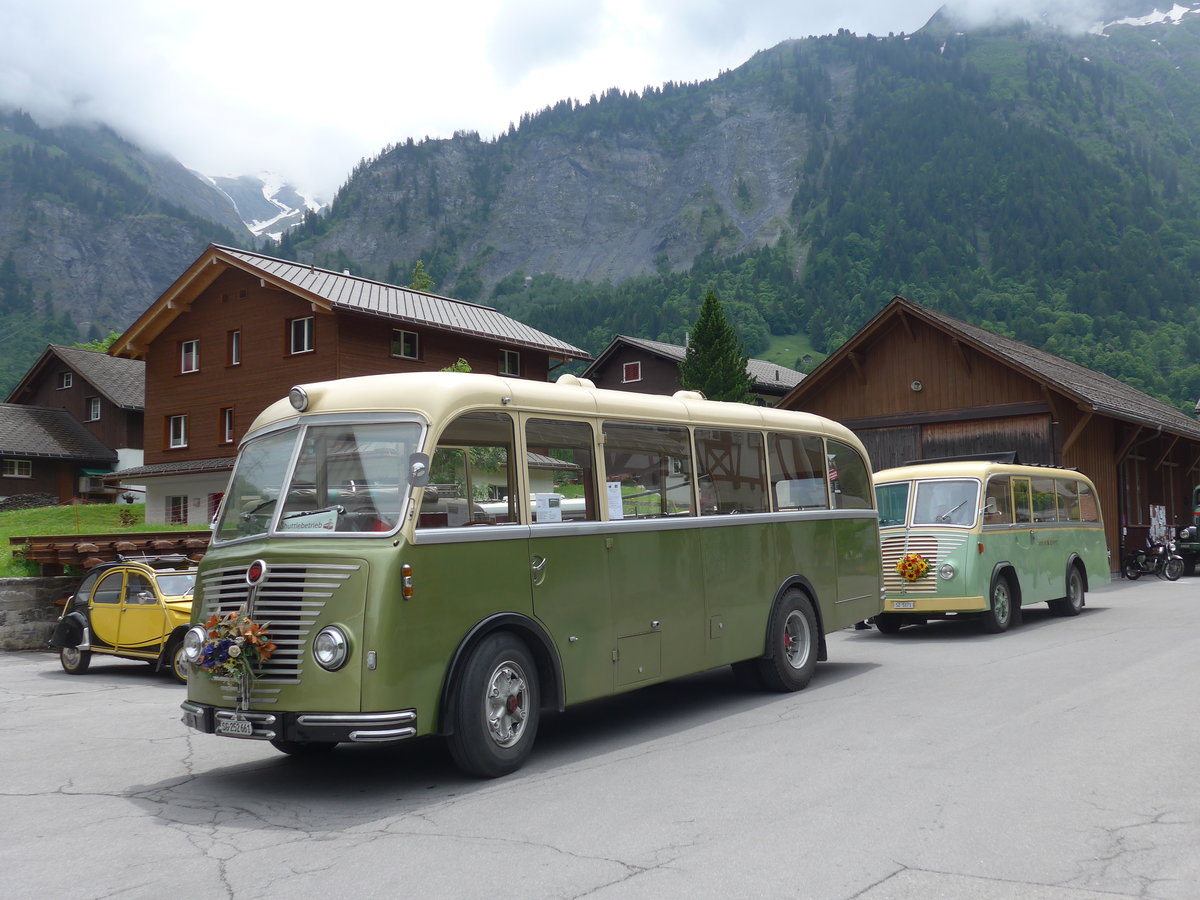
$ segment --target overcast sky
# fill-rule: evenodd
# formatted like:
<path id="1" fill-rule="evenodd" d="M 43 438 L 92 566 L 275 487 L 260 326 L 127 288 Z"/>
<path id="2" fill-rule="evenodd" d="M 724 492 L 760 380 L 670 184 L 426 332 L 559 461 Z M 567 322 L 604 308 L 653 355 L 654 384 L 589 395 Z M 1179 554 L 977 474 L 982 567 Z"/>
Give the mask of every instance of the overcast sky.
<path id="1" fill-rule="evenodd" d="M 214 176 L 272 171 L 328 199 L 360 159 L 374 157 L 388 144 L 473 130 L 490 139 L 521 117 L 569 96 L 582 101 L 611 87 L 634 91 L 665 82 L 707 80 L 783 40 L 848 30 L 860 35 L 915 32 L 939 9 L 940 0 L 448 0 L 430 3 L 349 0 L 0 0 L 0 103 L 21 106 L 47 125 L 71 117 L 103 121 L 146 147 L 166 151 L 190 167 Z M 1011 10 L 1031 4 L 1069 7 L 1087 0 L 955 0 L 975 10 Z"/>

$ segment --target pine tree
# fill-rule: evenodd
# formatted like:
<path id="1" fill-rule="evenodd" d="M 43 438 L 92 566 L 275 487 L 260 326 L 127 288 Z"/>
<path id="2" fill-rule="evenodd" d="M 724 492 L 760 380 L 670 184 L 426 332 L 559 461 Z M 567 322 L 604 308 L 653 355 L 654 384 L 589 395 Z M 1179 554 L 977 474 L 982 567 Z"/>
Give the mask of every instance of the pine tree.
<path id="1" fill-rule="evenodd" d="M 413 289 L 424 292 L 431 292 L 435 286 L 435 283 L 425 270 L 422 260 L 418 260 L 414 268 L 411 281 L 408 286 Z"/>
<path id="2" fill-rule="evenodd" d="M 748 402 L 751 398 L 752 382 L 747 372 L 747 358 L 736 332 L 726 319 L 723 308 L 714 290 L 710 288 L 705 297 L 691 336 L 684 360 L 680 366 L 680 382 L 683 388 L 701 391 L 709 400 Z"/>

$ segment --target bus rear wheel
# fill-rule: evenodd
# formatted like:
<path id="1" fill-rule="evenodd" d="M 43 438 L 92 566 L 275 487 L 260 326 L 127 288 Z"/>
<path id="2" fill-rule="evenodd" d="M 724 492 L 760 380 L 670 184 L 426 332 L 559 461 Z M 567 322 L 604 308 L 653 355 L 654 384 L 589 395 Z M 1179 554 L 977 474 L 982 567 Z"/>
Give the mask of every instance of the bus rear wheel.
<path id="1" fill-rule="evenodd" d="M 452 731 L 448 738 L 448 747 L 454 761 L 463 772 L 474 776 L 494 778 L 511 773 L 523 764 L 532 750 L 540 718 L 540 694 L 536 666 L 525 644 L 510 632 L 497 632 L 483 639 L 472 652 L 462 672 L 455 698 Z"/>
<path id="2" fill-rule="evenodd" d="M 1067 597 L 1049 601 L 1049 605 L 1053 614 L 1061 616 L 1076 616 L 1080 614 L 1084 604 L 1084 589 L 1082 575 L 1077 567 L 1073 566 L 1067 580 Z"/>
<path id="3" fill-rule="evenodd" d="M 876 615 L 873 619 L 875 625 L 882 634 L 889 635 L 893 635 L 898 634 L 905 621 L 902 617 L 893 613 L 882 613 Z"/>
<path id="4" fill-rule="evenodd" d="M 1013 595 L 1012 588 L 1007 576 L 1001 575 L 995 578 L 992 585 L 990 600 L 990 608 L 981 615 L 981 622 L 984 632 L 995 634 L 1001 633 L 1007 630 L 1012 621 L 1013 613 Z"/>
<path id="5" fill-rule="evenodd" d="M 817 620 L 810 601 L 802 591 L 793 590 L 785 594 L 773 613 L 768 635 L 769 646 L 772 652 L 758 661 L 760 674 L 766 687 L 772 691 L 787 692 L 800 690 L 808 684 L 815 670 L 817 659 Z"/>

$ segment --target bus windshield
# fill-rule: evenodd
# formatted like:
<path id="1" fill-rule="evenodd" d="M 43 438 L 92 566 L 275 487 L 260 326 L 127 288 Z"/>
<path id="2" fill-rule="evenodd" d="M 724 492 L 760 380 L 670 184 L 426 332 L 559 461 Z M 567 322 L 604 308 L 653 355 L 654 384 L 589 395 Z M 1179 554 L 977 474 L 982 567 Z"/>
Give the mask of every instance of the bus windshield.
<path id="1" fill-rule="evenodd" d="M 978 510 L 979 482 L 972 479 L 953 480 L 919 481 L 917 485 L 912 525 L 954 525 L 969 526 L 974 524 Z"/>
<path id="2" fill-rule="evenodd" d="M 911 483 L 906 481 L 888 484 L 884 484 L 876 486 L 876 494 L 879 512 L 879 527 L 887 527 L 905 524 L 907 516 L 907 508 Z"/>
<path id="3" fill-rule="evenodd" d="M 399 526 L 408 489 L 408 460 L 421 438 L 421 425 L 415 422 L 313 425 L 282 430 L 247 442 L 240 452 L 214 534 L 215 543 L 260 535 L 274 528 L 277 532 L 326 534 L 392 531 Z"/>

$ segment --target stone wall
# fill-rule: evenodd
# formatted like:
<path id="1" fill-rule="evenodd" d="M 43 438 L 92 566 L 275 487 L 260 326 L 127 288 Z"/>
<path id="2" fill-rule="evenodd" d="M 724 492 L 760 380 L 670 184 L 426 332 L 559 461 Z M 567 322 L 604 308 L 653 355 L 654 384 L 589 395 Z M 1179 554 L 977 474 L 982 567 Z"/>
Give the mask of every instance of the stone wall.
<path id="1" fill-rule="evenodd" d="M 17 578 L 0 578 L 0 651 L 46 649 L 49 636 L 62 609 L 56 602 L 75 589 L 81 580 L 80 576 Z"/>

